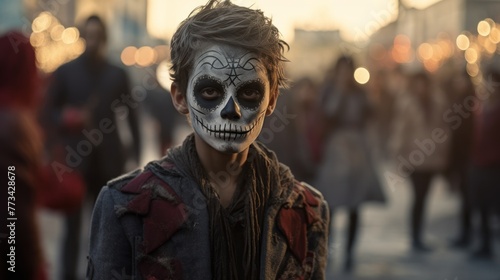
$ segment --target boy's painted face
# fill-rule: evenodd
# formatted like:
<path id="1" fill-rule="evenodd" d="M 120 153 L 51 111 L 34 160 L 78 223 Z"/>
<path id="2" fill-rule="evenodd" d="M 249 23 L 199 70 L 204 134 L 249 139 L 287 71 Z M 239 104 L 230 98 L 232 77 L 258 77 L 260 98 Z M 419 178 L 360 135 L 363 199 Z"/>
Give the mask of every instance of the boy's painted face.
<path id="1" fill-rule="evenodd" d="M 266 69 L 256 55 L 239 48 L 222 45 L 211 45 L 198 53 L 194 63 L 192 74 L 189 79 L 186 96 L 192 125 L 196 134 L 212 147 L 220 152 L 231 153 L 241 152 L 250 146 L 255 140 L 261 131 L 270 97 L 270 87 Z"/>

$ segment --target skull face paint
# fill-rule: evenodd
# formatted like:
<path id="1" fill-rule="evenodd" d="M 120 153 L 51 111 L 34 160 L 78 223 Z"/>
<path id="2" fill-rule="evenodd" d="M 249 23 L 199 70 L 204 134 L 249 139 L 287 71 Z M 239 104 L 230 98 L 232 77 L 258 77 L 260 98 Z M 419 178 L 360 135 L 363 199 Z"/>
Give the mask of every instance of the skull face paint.
<path id="1" fill-rule="evenodd" d="M 221 152 L 236 153 L 245 150 L 258 136 L 262 128 L 270 96 L 270 87 L 265 68 L 257 56 L 242 49 L 227 46 L 213 45 L 199 52 L 194 63 L 193 74 L 189 80 L 186 96 L 192 125 L 197 135 L 213 148 Z"/>

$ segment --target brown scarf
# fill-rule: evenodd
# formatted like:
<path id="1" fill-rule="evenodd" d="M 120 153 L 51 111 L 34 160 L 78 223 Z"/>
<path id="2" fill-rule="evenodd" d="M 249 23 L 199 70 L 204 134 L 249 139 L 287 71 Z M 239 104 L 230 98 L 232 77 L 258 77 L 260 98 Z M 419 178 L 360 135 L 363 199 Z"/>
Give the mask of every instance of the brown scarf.
<path id="1" fill-rule="evenodd" d="M 202 166 L 195 148 L 194 135 L 190 135 L 180 147 L 169 150 L 168 158 L 178 169 L 198 183 L 207 200 L 210 222 L 210 231 L 212 270 L 213 279 L 230 280 L 241 279 L 259 279 L 260 255 L 262 228 L 267 203 L 279 188 L 280 184 L 280 173 L 286 173 L 290 177 L 288 170 L 283 170 L 276 158 L 275 154 L 257 142 L 251 145 L 247 160 L 240 175 L 236 192 L 233 201 L 229 207 L 225 209 L 221 206 L 218 195 L 210 183 L 209 178 Z M 243 226 L 242 232 L 243 239 L 235 237 L 234 228 L 239 221 Z M 238 246 L 243 246 L 243 251 L 239 250 Z M 242 256 L 237 255 L 242 251 Z"/>

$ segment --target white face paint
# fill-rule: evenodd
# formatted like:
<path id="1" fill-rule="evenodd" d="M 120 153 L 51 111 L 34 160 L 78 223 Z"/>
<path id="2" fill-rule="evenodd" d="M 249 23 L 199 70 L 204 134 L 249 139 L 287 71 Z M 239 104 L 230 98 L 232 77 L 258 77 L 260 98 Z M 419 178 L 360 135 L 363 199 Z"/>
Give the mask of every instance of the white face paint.
<path id="1" fill-rule="evenodd" d="M 200 52 L 195 59 L 193 71 L 188 83 L 187 92 L 187 98 L 192 126 L 196 134 L 202 138 L 205 142 L 218 151 L 229 153 L 236 153 L 245 150 L 258 136 L 262 128 L 270 96 L 270 87 L 265 68 L 257 56 L 242 49 L 226 46 L 212 45 Z"/>

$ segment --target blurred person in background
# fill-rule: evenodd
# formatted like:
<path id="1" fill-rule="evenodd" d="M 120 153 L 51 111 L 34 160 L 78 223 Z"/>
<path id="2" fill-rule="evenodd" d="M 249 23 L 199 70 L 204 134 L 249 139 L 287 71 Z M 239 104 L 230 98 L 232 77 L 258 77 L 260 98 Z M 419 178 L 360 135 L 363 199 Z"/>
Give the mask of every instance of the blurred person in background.
<path id="1" fill-rule="evenodd" d="M 485 259 L 489 259 L 493 257 L 492 220 L 495 215 L 498 219 L 499 211 L 500 185 L 500 71 L 491 65 L 484 75 L 484 87 L 481 94 L 489 97 L 482 100 L 478 105 L 475 118 L 475 124 L 471 165 L 469 176 L 474 208 L 478 211 L 480 219 L 480 242 L 479 246 L 472 254 L 473 258 Z"/>
<path id="2" fill-rule="evenodd" d="M 295 151 L 295 175 L 299 180 L 303 181 L 310 182 L 314 179 L 321 156 L 321 131 L 322 127 L 321 122 L 322 120 L 317 101 L 318 99 L 318 89 L 316 83 L 310 77 L 303 77 L 294 82 L 290 90 L 292 95 L 293 103 L 293 111 L 295 115 L 293 122 L 296 134 L 293 136 L 296 140 L 297 144 Z"/>
<path id="3" fill-rule="evenodd" d="M 389 86 L 389 74 L 386 70 L 380 69 L 373 72 L 372 76 L 369 81 L 368 88 L 369 96 L 373 109 L 373 120 L 371 128 L 370 126 L 371 138 L 374 142 L 373 146 L 375 149 L 377 156 L 377 160 L 386 160 L 388 157 L 388 148 L 387 144 L 390 136 L 391 129 L 390 124 L 394 116 L 395 90 L 391 90 Z"/>
<path id="4" fill-rule="evenodd" d="M 398 175 L 402 177 L 409 177 L 413 190 L 413 202 L 410 213 L 410 232 L 412 249 L 417 252 L 425 252 L 432 249 L 422 240 L 422 230 L 424 222 L 424 216 L 425 206 L 432 180 L 435 176 L 443 173 L 447 166 L 449 153 L 450 135 L 443 117 L 444 111 L 448 108 L 443 94 L 435 89 L 429 76 L 425 71 L 419 71 L 409 76 L 407 86 L 407 92 L 399 96 L 396 105 L 396 112 L 393 122 L 393 133 L 390 145 L 395 161 L 398 166 Z"/>
<path id="5" fill-rule="evenodd" d="M 124 70 L 110 63 L 105 57 L 105 53 L 107 38 L 106 26 L 100 17 L 93 15 L 86 20 L 81 33 L 86 43 L 85 51 L 81 56 L 72 61 L 61 66 L 55 71 L 47 94 L 46 107 L 46 126 L 49 132 L 48 137 L 49 152 L 55 149 L 49 146 L 64 147 L 65 151 L 64 161 L 58 172 L 62 174 L 69 172 L 80 172 L 83 177 L 87 187 L 87 200 L 93 204 L 101 187 L 105 185 L 108 180 L 124 172 L 125 164 L 130 158 L 137 163 L 139 158 L 139 129 L 137 115 L 138 104 L 131 95 L 128 77 Z M 78 266 L 79 246 L 82 217 L 82 208 L 66 217 L 66 231 L 63 245 L 62 264 L 62 279 L 75 280 Z M 128 120 L 132 138 L 133 151 L 127 151 L 119 136 L 116 118 Z"/>
<path id="6" fill-rule="evenodd" d="M 3 260 L 0 265 L 2 279 L 37 280 L 47 279 L 47 276 L 36 217 L 37 195 L 43 188 L 41 172 L 43 147 L 42 135 L 36 118 L 40 101 L 40 91 L 41 81 L 36 67 L 35 52 L 27 37 L 16 31 L 10 31 L 0 37 L 0 168 L 5 175 L 2 180 L 2 204 L 5 208 L 0 211 L 2 221 L 7 221 L 7 218 L 18 218 L 14 223 L 16 228 L 2 227 L 0 234 L 0 249 Z M 12 259 L 7 254 L 13 254 L 10 250 L 11 246 L 15 246 L 14 257 L 14 272 L 7 270 L 13 266 L 8 262 Z M 13 216 L 8 216 L 7 205 L 14 209 Z M 12 236 L 11 229 L 15 234 L 15 239 L 6 238 Z"/>
<path id="7" fill-rule="evenodd" d="M 144 101 L 145 111 L 151 116 L 154 121 L 154 127 L 158 134 L 158 138 L 159 148 L 158 155 L 164 156 L 167 150 L 174 144 L 176 128 L 180 125 L 185 123 L 185 119 L 180 116 L 175 109 L 172 103 L 172 100 L 169 91 L 160 86 L 155 76 L 150 73 L 155 73 L 152 69 L 148 71 L 148 88 L 146 97 Z"/>
<path id="8" fill-rule="evenodd" d="M 331 209 L 331 225 L 333 220 L 335 210 L 345 207 L 348 211 L 348 225 L 344 269 L 349 272 L 353 266 L 353 250 L 358 232 L 360 220 L 359 207 L 368 201 L 385 202 L 385 197 L 380 184 L 372 162 L 370 146 L 367 135 L 367 124 L 371 115 L 371 108 L 365 91 L 357 85 L 354 79 L 354 71 L 355 67 L 353 59 L 347 56 L 342 56 L 337 61 L 334 68 L 322 86 L 319 97 L 321 109 L 325 117 L 324 146 L 324 151 L 315 182 L 316 186 L 324 195 Z"/>
<path id="9" fill-rule="evenodd" d="M 301 181 L 310 182 L 315 171 L 315 163 L 313 157 L 314 149 L 316 144 L 314 138 L 317 133 L 317 127 L 314 122 L 319 118 L 313 118 L 313 114 L 318 113 L 313 108 L 316 104 L 316 88 L 314 82 L 309 78 L 303 77 L 292 83 L 291 88 L 282 90 L 275 109 L 276 113 L 268 118 L 265 122 L 263 128 L 265 132 L 261 134 L 258 140 L 264 143 L 269 148 L 274 151 L 282 163 L 288 166 L 293 172 L 295 177 Z"/>
<path id="10" fill-rule="evenodd" d="M 470 159 L 472 144 L 474 116 L 468 113 L 465 117 L 455 114 L 448 113 L 443 116 L 450 126 L 450 146 L 448 164 L 446 172 L 451 188 L 459 193 L 461 203 L 459 217 L 459 235 L 452 241 L 451 246 L 459 248 L 467 248 L 471 240 L 471 207 L 470 196 L 467 173 L 470 165 Z M 450 77 L 443 83 L 443 90 L 446 94 L 448 99 L 448 107 L 453 108 L 457 106 L 461 106 L 467 99 L 475 96 L 475 87 L 470 77 L 464 69 L 460 71 L 454 71 Z"/>

